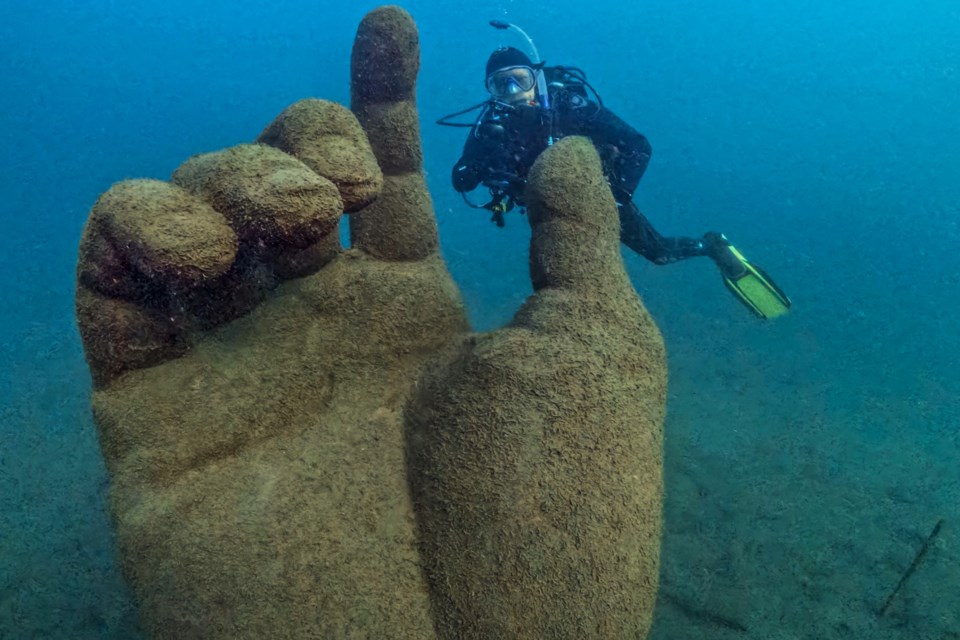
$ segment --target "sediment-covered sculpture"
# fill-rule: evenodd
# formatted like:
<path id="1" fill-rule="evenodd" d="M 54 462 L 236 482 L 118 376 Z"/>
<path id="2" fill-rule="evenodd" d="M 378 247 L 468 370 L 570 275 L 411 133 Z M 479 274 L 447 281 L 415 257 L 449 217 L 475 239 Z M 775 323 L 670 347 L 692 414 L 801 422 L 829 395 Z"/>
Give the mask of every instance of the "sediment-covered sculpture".
<path id="1" fill-rule="evenodd" d="M 471 334 L 459 295 L 440 256 L 431 202 L 425 185 L 414 92 L 419 63 L 418 39 L 411 17 L 394 6 L 368 13 L 359 28 L 352 56 L 352 109 L 314 99 L 291 105 L 253 143 L 191 158 L 166 182 L 139 179 L 116 184 L 97 201 L 83 233 L 78 267 L 77 316 L 94 383 L 93 410 L 112 483 L 111 504 L 125 574 L 140 603 L 145 631 L 154 638 L 638 638 L 649 629 L 656 591 L 662 490 L 661 457 L 666 375 L 662 338 L 627 279 L 619 253 L 617 212 L 592 145 L 586 139 L 564 139 L 542 155 L 530 176 L 531 270 L 535 291 L 507 328 L 487 334 Z M 341 249 L 336 224 L 346 210 L 352 248 Z"/>

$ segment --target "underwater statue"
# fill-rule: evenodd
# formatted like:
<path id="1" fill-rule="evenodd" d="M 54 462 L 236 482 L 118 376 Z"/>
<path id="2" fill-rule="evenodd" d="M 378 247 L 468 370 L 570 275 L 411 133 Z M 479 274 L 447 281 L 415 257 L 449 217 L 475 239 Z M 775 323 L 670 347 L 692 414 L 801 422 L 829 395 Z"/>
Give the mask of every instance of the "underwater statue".
<path id="1" fill-rule="evenodd" d="M 529 178 L 530 268 L 534 292 L 505 329 L 472 334 L 457 290 L 439 253 L 437 228 L 423 173 L 415 94 L 420 51 L 415 24 L 404 10 L 386 6 L 368 13 L 358 29 L 352 57 L 351 109 L 321 100 L 305 100 L 288 107 L 253 143 L 192 157 L 168 181 L 132 180 L 116 183 L 95 203 L 81 239 L 76 300 L 78 323 L 94 383 L 93 412 L 111 481 L 111 508 L 123 571 L 139 603 L 144 631 L 150 638 L 484 638 L 640 638 L 649 631 L 657 589 L 662 497 L 662 429 L 667 368 L 661 335 L 627 278 L 620 253 L 617 209 L 593 146 L 585 138 L 565 138 L 540 155 Z M 337 224 L 345 211 L 352 247 L 341 249 Z"/>

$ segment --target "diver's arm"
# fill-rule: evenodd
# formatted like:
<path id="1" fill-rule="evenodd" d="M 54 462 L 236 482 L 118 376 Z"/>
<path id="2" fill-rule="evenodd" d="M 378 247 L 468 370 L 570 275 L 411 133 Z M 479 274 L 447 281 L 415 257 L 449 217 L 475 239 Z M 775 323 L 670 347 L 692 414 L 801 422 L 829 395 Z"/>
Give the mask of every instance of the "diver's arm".
<path id="1" fill-rule="evenodd" d="M 477 187 L 483 179 L 481 168 L 484 164 L 483 160 L 484 144 L 475 135 L 473 128 L 470 133 L 465 143 L 461 157 L 454 166 L 452 172 L 452 183 L 455 190 L 462 193 L 471 191 Z"/>
<path id="2" fill-rule="evenodd" d="M 645 137 L 611 111 L 605 108 L 589 103 L 593 108 L 574 109 L 568 112 L 569 122 L 577 134 L 590 137 L 604 162 L 604 172 L 608 177 L 618 207 L 621 230 L 621 242 L 629 248 L 655 264 L 662 265 L 698 256 L 715 256 L 718 234 L 708 233 L 701 239 L 680 236 L 668 237 L 661 235 L 651 223 L 639 210 L 632 200 L 633 194 L 649 162 L 651 154 L 651 145 Z"/>
<path id="3" fill-rule="evenodd" d="M 605 164 L 605 169 L 618 207 L 621 226 L 621 242 L 629 248 L 655 264 L 662 265 L 693 257 L 708 255 L 709 248 L 704 240 L 681 236 L 667 237 L 660 234 L 632 200 L 633 194 L 649 162 L 652 147 L 645 137 L 608 109 L 600 108 L 595 117 L 584 126 L 585 132 L 595 144 Z"/>
<path id="4" fill-rule="evenodd" d="M 634 192 L 647 167 L 651 156 L 652 148 L 647 138 L 607 108 L 593 105 L 593 108 L 574 109 L 570 111 L 573 127 L 579 134 L 590 137 L 601 156 L 606 174 L 618 203 L 625 204 L 631 200 Z"/>

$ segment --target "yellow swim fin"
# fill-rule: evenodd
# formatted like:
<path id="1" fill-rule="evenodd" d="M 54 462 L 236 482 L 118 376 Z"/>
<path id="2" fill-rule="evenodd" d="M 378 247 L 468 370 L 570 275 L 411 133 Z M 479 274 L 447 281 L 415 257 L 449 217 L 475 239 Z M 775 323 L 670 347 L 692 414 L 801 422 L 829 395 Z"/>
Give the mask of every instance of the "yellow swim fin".
<path id="1" fill-rule="evenodd" d="M 709 234 L 711 242 L 710 254 L 720 270 L 724 283 L 734 296 L 757 316 L 764 319 L 770 319 L 786 314 L 791 307 L 791 301 L 786 295 L 761 268 L 751 263 L 721 234 Z"/>

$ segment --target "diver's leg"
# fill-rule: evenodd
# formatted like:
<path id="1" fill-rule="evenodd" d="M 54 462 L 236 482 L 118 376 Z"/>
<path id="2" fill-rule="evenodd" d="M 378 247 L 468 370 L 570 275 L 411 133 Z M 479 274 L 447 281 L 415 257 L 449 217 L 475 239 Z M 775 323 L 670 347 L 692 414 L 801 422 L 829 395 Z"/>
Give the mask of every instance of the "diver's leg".
<path id="1" fill-rule="evenodd" d="M 638 209 L 632 201 L 625 205 L 618 204 L 621 227 L 621 242 L 653 263 L 662 265 L 693 257 L 707 255 L 707 250 L 702 240 L 685 237 L 663 237 Z"/>

